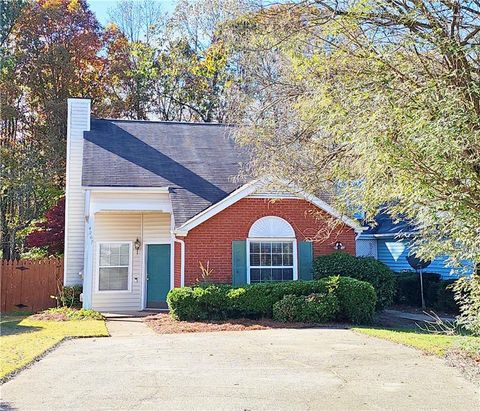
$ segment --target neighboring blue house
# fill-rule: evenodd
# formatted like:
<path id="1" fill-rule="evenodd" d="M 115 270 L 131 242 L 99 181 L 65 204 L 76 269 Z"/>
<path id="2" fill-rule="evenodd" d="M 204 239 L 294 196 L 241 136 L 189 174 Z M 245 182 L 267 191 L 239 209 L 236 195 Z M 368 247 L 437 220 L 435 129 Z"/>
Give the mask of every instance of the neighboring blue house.
<path id="1" fill-rule="evenodd" d="M 369 228 L 358 236 L 356 240 L 356 250 L 357 256 L 371 256 L 383 262 L 396 272 L 409 271 L 413 270 L 407 261 L 407 257 L 409 254 L 409 246 L 410 240 L 415 234 L 415 229 L 406 222 L 400 222 L 395 224 L 389 216 L 384 213 L 380 213 L 376 218 L 377 225 Z M 458 278 L 459 273 L 459 269 L 446 266 L 447 257 L 437 257 L 428 267 L 425 271 L 440 274 L 443 279 Z"/>

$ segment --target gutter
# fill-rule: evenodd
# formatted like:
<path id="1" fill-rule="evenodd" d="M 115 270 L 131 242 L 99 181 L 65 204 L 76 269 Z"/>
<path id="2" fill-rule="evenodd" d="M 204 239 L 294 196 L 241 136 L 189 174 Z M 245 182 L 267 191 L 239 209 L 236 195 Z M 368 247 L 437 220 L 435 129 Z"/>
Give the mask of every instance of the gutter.
<path id="1" fill-rule="evenodd" d="M 180 285 L 182 287 L 184 287 L 185 279 L 185 244 L 184 240 L 176 239 L 178 238 L 174 237 L 174 242 L 176 242 L 180 244 L 181 248 L 181 265 L 180 276 L 181 274 Z"/>

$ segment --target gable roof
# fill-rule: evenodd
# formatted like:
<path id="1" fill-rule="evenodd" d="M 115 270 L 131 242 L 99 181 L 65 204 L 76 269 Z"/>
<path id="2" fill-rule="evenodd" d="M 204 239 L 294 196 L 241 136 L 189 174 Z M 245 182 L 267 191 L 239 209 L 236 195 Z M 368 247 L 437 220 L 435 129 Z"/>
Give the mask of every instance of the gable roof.
<path id="1" fill-rule="evenodd" d="M 408 235 L 415 232 L 416 228 L 406 220 L 395 222 L 392 218 L 388 213 L 384 211 L 380 211 L 375 217 L 375 226 L 366 226 L 366 230 L 362 232 L 362 237 L 370 236 L 373 237 L 395 237 L 403 235 Z"/>
<path id="2" fill-rule="evenodd" d="M 208 123 L 190 123 L 147 121 L 95 119 L 91 121 L 91 129 L 84 134 L 82 185 L 86 187 L 119 187 L 168 188 L 170 195 L 177 232 L 185 232 L 204 221 L 235 202 L 255 192 L 264 182 L 258 181 L 239 181 L 238 175 L 243 164 L 249 161 L 248 153 L 236 146 L 230 135 L 231 126 Z M 299 195 L 330 214 L 340 219 L 349 226 L 358 230 L 359 224 L 335 211 L 329 204 L 319 198 L 300 192 Z"/>
<path id="3" fill-rule="evenodd" d="M 84 142 L 82 186 L 96 187 L 169 187 L 176 227 L 181 225 L 203 210 L 220 201 L 241 186 L 244 182 L 233 179 L 238 175 L 242 163 L 249 161 L 246 152 L 236 147 L 229 135 L 230 126 L 216 124 L 94 119 L 91 123 L 91 130 L 84 133 Z"/>
<path id="4" fill-rule="evenodd" d="M 255 193 L 258 189 L 263 187 L 266 182 L 258 180 L 254 180 L 247 183 L 233 192 L 228 196 L 204 210 L 178 227 L 174 232 L 178 235 L 186 235 L 189 231 L 243 198 Z M 334 217 L 337 218 L 354 230 L 359 233 L 364 230 L 357 221 L 341 214 L 323 200 L 319 198 L 299 190 L 295 188 L 296 196 L 293 198 L 303 198 Z M 289 184 L 285 184 L 287 187 Z"/>

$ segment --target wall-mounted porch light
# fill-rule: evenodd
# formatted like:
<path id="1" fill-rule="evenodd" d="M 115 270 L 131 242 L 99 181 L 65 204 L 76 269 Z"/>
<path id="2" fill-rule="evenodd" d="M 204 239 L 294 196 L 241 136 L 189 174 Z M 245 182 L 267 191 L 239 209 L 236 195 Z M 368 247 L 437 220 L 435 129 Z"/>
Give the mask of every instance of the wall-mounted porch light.
<path id="1" fill-rule="evenodd" d="M 341 250 L 345 249 L 345 247 L 343 243 L 339 241 L 337 241 L 336 243 L 335 241 L 334 248 L 336 250 Z"/>
<path id="2" fill-rule="evenodd" d="M 141 242 L 139 238 L 137 238 L 134 243 L 134 247 L 136 251 L 137 256 L 139 251 L 139 250 L 141 246 Z"/>

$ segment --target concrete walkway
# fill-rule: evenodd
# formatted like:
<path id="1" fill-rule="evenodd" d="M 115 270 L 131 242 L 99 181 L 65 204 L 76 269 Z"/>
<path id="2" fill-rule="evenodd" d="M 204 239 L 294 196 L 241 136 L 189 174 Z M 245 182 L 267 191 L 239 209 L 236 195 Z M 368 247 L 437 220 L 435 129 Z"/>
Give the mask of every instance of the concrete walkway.
<path id="1" fill-rule="evenodd" d="M 36 410 L 290 410 L 370 410 L 374 409 L 405 410 L 474 410 L 480 407 L 479 389 L 463 378 L 457 369 L 448 367 L 441 359 L 425 355 L 413 349 L 343 329 L 279 329 L 259 331 L 158 335 L 150 333 L 135 335 L 125 329 L 131 326 L 140 331 L 142 324 L 132 320 L 127 325 L 111 321 L 109 325 L 114 338 L 79 339 L 67 341 L 30 368 L 2 386 L 3 409 Z"/>
<path id="2" fill-rule="evenodd" d="M 431 322 L 435 319 L 424 313 L 413 313 L 405 312 L 397 310 L 384 310 L 384 314 L 385 313 L 394 317 L 415 321 L 420 322 Z M 450 322 L 455 320 L 455 317 L 441 316 L 440 319 L 444 321 L 448 321 Z"/>
<path id="3" fill-rule="evenodd" d="M 141 336 L 154 336 L 156 333 L 143 322 L 143 316 L 124 315 L 116 313 L 112 314 L 106 313 L 108 314 L 104 314 L 107 320 L 106 322 L 107 328 L 111 337 Z"/>

